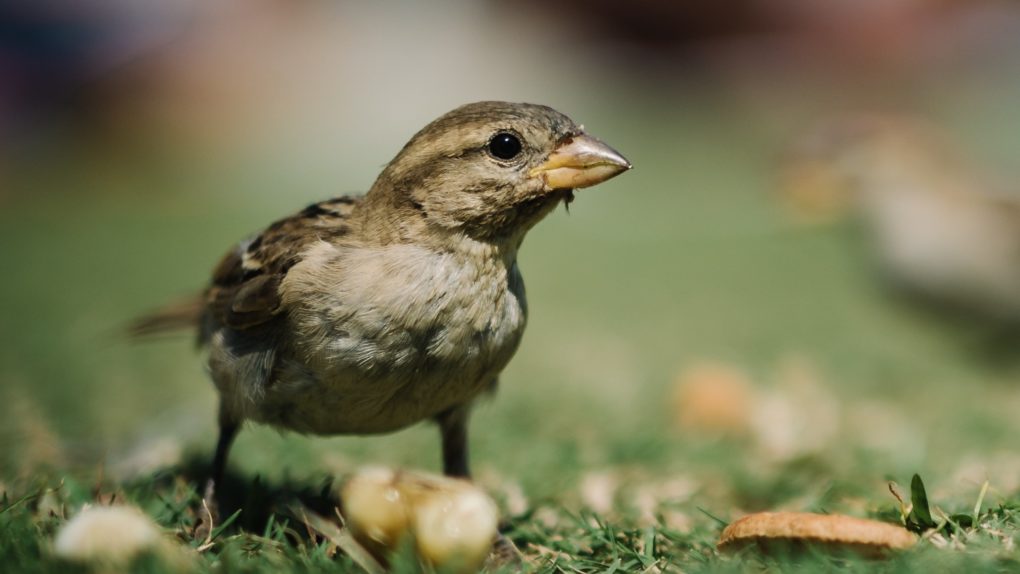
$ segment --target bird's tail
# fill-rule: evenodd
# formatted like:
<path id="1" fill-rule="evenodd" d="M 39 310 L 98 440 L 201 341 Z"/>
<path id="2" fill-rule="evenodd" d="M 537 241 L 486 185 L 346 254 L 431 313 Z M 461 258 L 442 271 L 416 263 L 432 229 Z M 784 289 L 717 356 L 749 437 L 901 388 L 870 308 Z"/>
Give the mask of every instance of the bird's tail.
<path id="1" fill-rule="evenodd" d="M 144 338 L 157 335 L 166 334 L 187 329 L 196 330 L 201 324 L 205 308 L 205 302 L 203 297 L 198 296 L 172 303 L 134 320 L 127 327 L 127 334 L 133 338 Z"/>

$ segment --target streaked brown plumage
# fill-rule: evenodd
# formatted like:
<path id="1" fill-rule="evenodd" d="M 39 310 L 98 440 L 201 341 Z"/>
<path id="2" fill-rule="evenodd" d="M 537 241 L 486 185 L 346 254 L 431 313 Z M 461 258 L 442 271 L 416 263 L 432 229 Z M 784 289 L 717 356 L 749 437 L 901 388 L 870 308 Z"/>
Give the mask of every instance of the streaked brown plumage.
<path id="1" fill-rule="evenodd" d="M 611 148 L 588 136 L 571 119 L 545 106 L 481 101 L 455 109 L 420 130 L 385 168 L 365 197 L 340 197 L 316 204 L 275 223 L 229 252 L 216 268 L 200 304 L 171 309 L 138 322 L 135 331 L 141 334 L 198 323 L 201 344 L 209 350 L 209 368 L 221 397 L 220 417 L 221 433 L 210 488 L 220 478 L 229 446 L 240 424 L 246 419 L 313 434 L 365 434 L 393 431 L 427 418 L 441 424 L 445 473 L 467 476 L 466 425 L 469 406 L 482 392 L 495 386 L 497 376 L 516 351 L 526 320 L 525 289 L 515 260 L 525 233 L 556 206 L 573 198 L 573 189 L 593 185 L 630 168 L 630 164 Z"/>

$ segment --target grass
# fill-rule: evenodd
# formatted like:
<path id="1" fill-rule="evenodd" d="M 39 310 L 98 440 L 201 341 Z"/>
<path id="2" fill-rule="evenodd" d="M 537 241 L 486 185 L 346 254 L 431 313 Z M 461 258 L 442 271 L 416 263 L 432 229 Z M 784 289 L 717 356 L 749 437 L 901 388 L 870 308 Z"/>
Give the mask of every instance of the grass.
<path id="1" fill-rule="evenodd" d="M 668 509 L 651 520 L 640 520 L 625 513 L 607 518 L 589 510 L 569 511 L 559 502 L 547 501 L 509 518 L 505 534 L 524 550 L 532 572 L 700 572 L 765 570 L 796 571 L 840 570 L 878 572 L 920 572 L 928 569 L 1009 572 L 1020 566 L 1014 547 L 1020 503 L 1005 501 L 975 509 L 963 506 L 951 522 L 939 517 L 916 548 L 881 560 L 812 550 L 775 555 L 761 554 L 751 548 L 732 555 L 720 555 L 714 548 L 722 520 L 701 507 L 689 506 L 693 513 L 681 527 L 670 523 Z M 38 486 L 18 498 L 6 497 L 0 507 L 1 548 L 7 572 L 66 572 L 70 565 L 53 557 L 48 542 L 70 513 L 83 505 L 114 501 L 135 503 L 164 527 L 168 535 L 199 557 L 192 564 L 199 572 L 358 572 L 362 571 L 326 538 L 313 535 L 293 506 L 295 499 L 326 505 L 328 497 L 308 492 L 307 485 L 284 484 L 268 485 L 257 479 L 243 485 L 248 492 L 242 511 L 235 513 L 207 539 L 194 540 L 190 534 L 196 519 L 199 496 L 175 468 L 117 485 L 114 492 L 67 478 L 53 486 Z M 144 556 L 133 563 L 132 571 L 153 572 L 176 571 L 160 561 Z M 397 559 L 395 571 L 418 571 L 418 566 L 408 555 Z M 894 519 L 895 506 L 886 502 L 870 513 L 884 519 Z M 974 525 L 960 526 L 960 516 L 976 516 Z M 252 508 L 257 516 L 244 516 Z"/>
<path id="2" fill-rule="evenodd" d="M 767 193 L 774 145 L 764 133 L 747 133 L 745 119 L 694 100 L 676 108 L 703 112 L 637 118 L 599 132 L 630 157 L 638 169 L 600 188 L 581 193 L 568 218 L 560 211 L 533 231 L 520 258 L 528 283 L 531 320 L 522 348 L 503 377 L 499 396 L 477 408 L 472 436 L 477 478 L 502 504 L 507 536 L 519 545 L 535 572 L 958 571 L 1015 572 L 1020 505 L 1020 456 L 1016 449 L 1020 404 L 1016 365 L 984 356 L 983 330 L 902 305 L 876 284 L 860 237 L 851 226 L 808 230 L 788 226 Z M 74 572 L 49 550 L 54 532 L 84 505 L 125 500 L 142 508 L 179 543 L 196 551 L 195 570 L 203 572 L 358 572 L 324 537 L 312 535 L 292 509 L 297 502 L 331 515 L 334 481 L 365 463 L 437 469 L 439 444 L 434 429 L 424 425 L 382 438 L 308 438 L 255 427 L 243 432 L 232 455 L 225 515 L 241 511 L 202 551 L 190 534 L 199 510 L 197 494 L 213 444 L 214 395 L 186 338 L 138 346 L 117 339 L 117 327 L 136 314 L 201 285 L 222 248 L 258 226 L 317 197 L 260 189 L 259 181 L 277 181 L 259 165 L 240 182 L 200 174 L 185 182 L 150 174 L 123 179 L 69 162 L 67 168 L 24 179 L 50 192 L 12 196 L 0 214 L 0 244 L 5 246 L 6 279 L 0 285 L 0 441 L 0 558 L 5 572 Z M 752 511 L 779 509 L 843 513 L 900 522 L 901 506 L 886 485 L 892 479 L 907 493 L 914 472 L 925 478 L 935 526 L 946 516 L 971 515 L 974 524 L 931 532 L 914 549 L 879 560 L 809 551 L 787 555 L 719 554 L 714 545 L 724 524 Z M 752 390 L 746 425 L 732 433 L 679 425 L 671 397 L 677 374 L 703 362 L 722 363 L 743 374 Z M 131 570 L 157 573 L 170 568 L 153 557 L 143 557 Z M 335 176 L 348 186 L 370 180 L 372 169 Z M 397 559 L 396 571 L 416 571 L 413 558 Z"/>

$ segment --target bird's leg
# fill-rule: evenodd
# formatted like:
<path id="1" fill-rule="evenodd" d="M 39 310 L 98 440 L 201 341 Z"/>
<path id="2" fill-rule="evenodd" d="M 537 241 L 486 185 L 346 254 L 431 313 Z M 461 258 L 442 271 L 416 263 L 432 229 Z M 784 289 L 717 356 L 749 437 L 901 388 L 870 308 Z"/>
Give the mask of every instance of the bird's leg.
<path id="1" fill-rule="evenodd" d="M 230 448 L 236 436 L 240 426 L 236 419 L 227 412 L 221 403 L 219 418 L 219 436 L 212 464 L 211 474 L 206 483 L 203 498 L 203 504 L 207 508 L 212 524 L 218 523 L 218 505 L 216 499 L 216 489 L 223 479 Z"/>
<path id="2" fill-rule="evenodd" d="M 442 412 L 435 417 L 440 428 L 442 440 L 443 471 L 447 476 L 463 478 L 470 478 L 467 430 L 467 423 L 470 407 L 466 405 L 459 405 Z"/>

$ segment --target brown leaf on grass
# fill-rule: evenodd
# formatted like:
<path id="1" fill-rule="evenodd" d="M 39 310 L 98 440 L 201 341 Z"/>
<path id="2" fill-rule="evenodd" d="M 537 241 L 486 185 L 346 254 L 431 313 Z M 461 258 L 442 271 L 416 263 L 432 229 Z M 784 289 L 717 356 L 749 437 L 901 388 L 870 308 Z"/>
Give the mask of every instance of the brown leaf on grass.
<path id="1" fill-rule="evenodd" d="M 728 525 L 721 534 L 717 546 L 722 551 L 733 551 L 750 546 L 755 546 L 766 552 L 779 548 L 787 550 L 808 546 L 836 551 L 851 551 L 870 556 L 881 556 L 890 551 L 908 548 L 916 543 L 917 537 L 899 525 L 847 516 L 795 512 L 764 512 L 746 516 Z"/>

